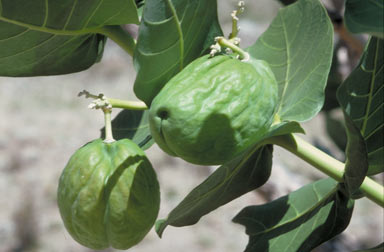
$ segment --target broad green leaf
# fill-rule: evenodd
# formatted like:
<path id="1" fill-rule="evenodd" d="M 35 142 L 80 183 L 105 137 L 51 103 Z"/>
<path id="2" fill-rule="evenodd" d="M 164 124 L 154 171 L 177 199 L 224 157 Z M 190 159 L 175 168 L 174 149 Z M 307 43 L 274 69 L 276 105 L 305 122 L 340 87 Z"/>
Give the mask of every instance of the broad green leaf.
<path id="1" fill-rule="evenodd" d="M 384 38 L 384 4 L 383 0 L 346 0 L 345 7 L 345 12 L 344 16 L 346 25 L 349 31 L 356 33 L 368 33 L 374 36 Z"/>
<path id="2" fill-rule="evenodd" d="M 123 110 L 112 120 L 112 128 L 114 139 L 118 140 L 126 138 L 130 139 L 134 142 L 141 148 L 145 150 L 151 147 L 154 142 L 151 136 L 149 128 L 148 115 L 148 111 Z M 101 131 L 101 138 L 104 138 L 105 135 L 104 128 Z"/>
<path id="3" fill-rule="evenodd" d="M 351 197 L 353 197 L 356 192 L 358 198 L 359 196 L 357 192 L 358 191 L 366 176 L 368 169 L 368 159 L 366 146 L 363 138 L 361 134 L 359 129 L 355 126 L 353 122 L 347 114 L 344 114 L 347 135 L 346 158 L 344 178 L 344 181 L 347 191 Z"/>
<path id="4" fill-rule="evenodd" d="M 266 139 L 270 137 L 279 136 L 294 133 L 305 133 L 304 130 L 305 129 L 302 129 L 299 123 L 295 122 L 281 122 L 279 123 L 271 126 L 271 127 L 268 132 L 264 137 L 263 139 Z"/>
<path id="5" fill-rule="evenodd" d="M 182 226 L 192 225 L 198 222 L 201 217 L 248 192 L 257 188 L 264 184 L 269 179 L 272 162 L 272 145 L 267 145 L 256 151 L 253 149 L 249 152 L 220 167 L 203 182 L 189 193 L 179 205 L 171 211 L 167 218 L 163 220 L 159 220 L 156 225 L 156 230 L 160 237 L 167 225 L 179 227 Z"/>
<path id="6" fill-rule="evenodd" d="M 326 112 L 325 114 L 326 118 L 326 128 L 328 135 L 342 152 L 346 150 L 347 142 L 347 136 L 345 128 L 345 124 L 343 120 L 338 118 L 334 118 L 330 113 Z"/>
<path id="7" fill-rule="evenodd" d="M 300 0 L 295 3 L 281 9 L 266 32 L 264 32 L 254 45 L 247 49 L 254 58 L 265 60 L 269 63 L 273 71 L 278 82 L 280 101 L 278 109 L 278 115 L 282 121 L 305 121 L 310 119 L 317 114 L 323 105 L 324 97 L 324 91 L 331 64 L 333 47 L 333 27 L 325 9 L 318 0 Z"/>
<path id="8" fill-rule="evenodd" d="M 384 250 L 384 243 L 381 243 L 381 244 L 373 248 L 361 250 L 355 251 L 353 252 L 383 252 Z"/>
<path id="9" fill-rule="evenodd" d="M 246 228 L 246 232 L 249 236 L 249 242 L 245 251 L 248 252 L 260 251 L 277 252 L 308 252 L 322 243 L 332 238 L 344 230 L 348 225 L 352 214 L 353 206 L 353 201 L 348 199 L 338 188 L 337 182 L 330 179 L 323 179 L 303 187 L 298 190 L 278 199 L 263 205 L 253 206 L 249 206 L 243 209 L 233 220 L 236 223 L 243 224 Z"/>
<path id="10" fill-rule="evenodd" d="M 103 27 L 128 23 L 138 23 L 137 10 L 134 0 L 111 0 L 107 1 L 99 0 L 85 0 L 81 1 L 73 0 L 56 1 L 48 0 L 44 1 L 14 0 L 2 0 L 0 6 L 0 76 L 31 76 L 65 74 L 84 70 L 99 60 L 102 54 L 105 42 L 105 37 L 96 33 L 101 31 Z"/>
<path id="11" fill-rule="evenodd" d="M 203 216 L 217 208 L 246 193 L 251 190 L 258 188 L 266 182 L 269 177 L 271 167 L 271 163 L 272 150 L 267 146 L 255 153 L 257 146 L 253 146 L 244 154 L 218 168 L 214 173 L 198 186 L 168 215 L 167 219 L 159 220 L 156 226 L 156 230 L 160 237 L 167 225 L 178 226 L 194 225 Z M 283 122 L 272 126 L 269 132 L 265 135 L 264 140 L 270 137 L 294 133 L 305 133 L 298 122 Z"/>
<path id="12" fill-rule="evenodd" d="M 368 160 L 369 166 L 368 171 L 368 175 L 373 175 L 384 171 L 384 81 L 384 40 L 376 38 L 371 38 L 358 66 L 349 76 L 339 88 L 337 94 L 338 99 L 346 115 L 348 115 L 360 132 L 365 142 L 368 154 Z"/>
<path id="13" fill-rule="evenodd" d="M 137 97 L 149 105 L 154 97 L 167 82 L 169 79 L 182 69 L 190 62 L 204 53 L 214 41 L 214 37 L 222 34 L 217 17 L 217 7 L 216 0 L 165 0 L 161 1 L 153 0 L 147 0 L 145 5 L 142 19 L 139 30 L 139 35 L 134 57 L 134 61 L 137 72 L 134 90 Z"/>
<path id="14" fill-rule="evenodd" d="M 342 75 L 340 71 L 341 67 L 340 68 L 340 63 L 337 55 L 339 51 L 339 47 L 335 47 L 335 49 L 333 55 L 332 62 L 325 90 L 325 98 L 322 110 L 323 111 L 327 112 L 340 107 L 339 103 L 336 96 L 336 92 L 339 86 L 341 85 L 342 81 Z"/>

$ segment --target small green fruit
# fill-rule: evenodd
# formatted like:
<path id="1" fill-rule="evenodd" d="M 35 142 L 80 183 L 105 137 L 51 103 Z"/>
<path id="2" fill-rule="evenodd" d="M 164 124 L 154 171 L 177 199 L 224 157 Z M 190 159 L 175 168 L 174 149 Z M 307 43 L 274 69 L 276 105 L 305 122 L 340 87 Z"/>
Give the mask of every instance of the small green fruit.
<path id="1" fill-rule="evenodd" d="M 92 249 L 103 249 L 111 247 L 118 249 L 127 249 L 140 242 L 153 226 L 158 214 L 160 201 L 159 186 L 155 172 L 142 150 L 133 142 L 127 139 L 116 141 L 112 143 L 104 143 L 100 138 L 85 145 L 75 152 L 64 169 L 60 178 L 57 197 L 60 213 L 66 228 L 73 238 L 81 244 Z"/>
<path id="2" fill-rule="evenodd" d="M 229 56 L 216 56 L 212 58 L 203 56 L 190 64 L 169 81 L 152 102 L 149 113 L 150 130 L 155 142 L 168 154 L 179 157 L 189 162 L 202 165 L 217 165 L 222 164 L 232 159 L 253 144 L 259 141 L 265 134 L 272 123 L 278 98 L 278 87 L 273 73 L 268 64 L 264 61 L 252 59 L 246 62 L 242 62 Z"/>

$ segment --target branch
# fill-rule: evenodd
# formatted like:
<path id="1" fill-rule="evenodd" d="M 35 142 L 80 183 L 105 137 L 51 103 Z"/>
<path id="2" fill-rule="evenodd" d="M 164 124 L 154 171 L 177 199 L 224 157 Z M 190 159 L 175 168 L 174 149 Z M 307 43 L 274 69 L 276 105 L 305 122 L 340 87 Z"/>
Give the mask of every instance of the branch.
<path id="1" fill-rule="evenodd" d="M 302 139 L 292 134 L 274 137 L 266 141 L 270 143 L 278 145 L 284 148 L 297 156 L 301 158 L 313 166 L 334 179 L 339 182 L 343 182 L 343 179 L 345 164 L 337 160 L 325 153 L 315 147 Z M 380 184 L 368 177 L 366 177 L 359 189 L 365 194 L 365 196 L 380 206 L 384 207 L 384 187 Z"/>

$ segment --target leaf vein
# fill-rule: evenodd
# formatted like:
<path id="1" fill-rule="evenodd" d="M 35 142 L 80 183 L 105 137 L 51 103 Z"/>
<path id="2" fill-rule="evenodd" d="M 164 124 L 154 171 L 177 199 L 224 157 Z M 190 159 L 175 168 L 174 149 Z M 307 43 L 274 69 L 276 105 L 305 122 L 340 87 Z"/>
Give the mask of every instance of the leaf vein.
<path id="1" fill-rule="evenodd" d="M 172 13 L 175 18 L 175 23 L 180 39 L 179 37 L 180 47 L 180 70 L 184 69 L 183 68 L 184 56 L 184 39 L 183 35 L 179 18 L 178 18 L 176 10 L 174 6 L 170 0 L 167 0 L 168 5 L 171 10 Z"/>
<path id="2" fill-rule="evenodd" d="M 384 124 L 381 124 L 379 125 L 368 134 L 369 135 L 364 136 L 365 141 L 366 140 L 372 136 L 382 128 L 383 128 Z"/>
<path id="3" fill-rule="evenodd" d="M 103 4 L 104 0 L 99 0 L 99 3 L 98 4 L 92 13 L 88 18 L 86 22 L 83 27 L 84 30 L 87 27 L 91 20 L 97 12 L 101 5 Z"/>
<path id="4" fill-rule="evenodd" d="M 68 16 L 64 26 L 63 29 L 64 30 L 66 29 L 71 19 L 77 4 L 78 0 L 74 0 L 73 3 L 71 10 Z"/>
<path id="5" fill-rule="evenodd" d="M 322 198 L 320 198 L 315 192 L 315 194 L 319 200 L 311 207 L 302 212 L 301 215 L 302 216 L 315 210 L 316 208 L 321 207 L 326 200 L 337 191 L 337 187 L 336 185 L 333 189 Z M 278 225 L 273 226 L 267 229 L 262 231 L 255 234 L 254 235 L 264 234 L 278 228 L 289 224 L 294 222 L 295 221 L 301 217 L 299 216 L 297 216 L 295 217 L 282 223 L 278 223 Z"/>
<path id="6" fill-rule="evenodd" d="M 35 49 L 42 46 L 47 43 L 55 37 L 58 35 L 52 35 L 45 40 L 38 44 L 23 51 L 21 51 L 15 54 L 3 57 L 0 57 L 1 60 L 3 60 L 7 58 L 10 58 L 18 56 L 27 52 Z"/>
<path id="7" fill-rule="evenodd" d="M 13 36 L 5 38 L 6 39 L 0 39 L 1 42 L 7 41 L 18 37 L 21 36 L 29 31 L 29 30 L 27 27 L 25 30 Z"/>
<path id="8" fill-rule="evenodd" d="M 50 55 L 56 51 L 63 47 L 68 43 L 73 40 L 77 38 L 76 37 L 72 37 L 74 38 L 69 39 L 64 43 L 54 49 L 42 57 L 37 61 L 24 65 L 23 66 L 22 68 L 24 68 L 37 63 L 42 61 Z"/>
<path id="9" fill-rule="evenodd" d="M 44 21 L 42 25 L 42 27 L 45 27 L 47 23 L 49 12 L 49 5 L 48 0 L 45 0 L 45 14 Z"/>
<path id="10" fill-rule="evenodd" d="M 365 114 L 368 115 L 371 108 L 372 100 L 372 94 L 374 89 L 375 79 L 375 72 L 371 75 L 373 75 L 371 79 L 369 96 L 366 108 L 366 110 Z M 379 58 L 378 53 L 379 49 L 379 40 L 377 40 L 376 43 L 376 49 L 374 63 L 374 71 L 376 71 L 378 59 Z M 365 134 L 368 120 L 364 120 L 366 121 L 363 121 L 363 125 L 361 130 L 363 137 Z"/>

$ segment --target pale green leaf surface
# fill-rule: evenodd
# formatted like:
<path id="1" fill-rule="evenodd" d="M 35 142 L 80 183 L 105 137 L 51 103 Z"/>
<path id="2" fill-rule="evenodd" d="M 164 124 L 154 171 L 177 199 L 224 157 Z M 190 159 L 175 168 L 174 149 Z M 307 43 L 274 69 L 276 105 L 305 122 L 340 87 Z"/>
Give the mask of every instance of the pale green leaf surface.
<path id="1" fill-rule="evenodd" d="M 154 141 L 151 136 L 149 128 L 148 115 L 148 111 L 126 110 L 122 110 L 112 121 L 112 130 L 114 139 L 118 140 L 126 138 L 130 139 L 138 145 L 141 149 L 145 150 L 149 148 L 153 145 Z M 104 138 L 105 134 L 104 127 L 101 131 L 101 138 Z"/>
<path id="2" fill-rule="evenodd" d="M 217 7 L 216 0 L 169 0 L 163 1 L 147 0 L 144 9 L 142 19 L 139 30 L 139 35 L 134 57 L 134 61 L 137 73 L 134 90 L 137 97 L 149 105 L 154 97 L 167 82 L 168 80 L 193 60 L 201 55 L 214 41 L 214 37 L 222 34 L 217 18 Z"/>
<path id="3" fill-rule="evenodd" d="M 270 128 L 266 134 L 263 139 L 266 139 L 270 137 L 279 136 L 294 133 L 305 133 L 304 129 L 302 128 L 301 127 L 299 123 L 293 121 L 291 122 L 281 122 L 277 124 L 271 126 Z"/>
<path id="4" fill-rule="evenodd" d="M 330 239 L 344 230 L 347 226 L 352 214 L 353 202 L 344 196 L 338 189 L 338 183 L 330 179 L 323 179 L 303 187 L 298 190 L 278 199 L 263 205 L 253 206 L 249 206 L 243 209 L 233 220 L 236 223 L 243 224 L 246 228 L 246 232 L 249 236 L 249 242 L 245 251 L 250 252 L 256 251 L 261 252 L 308 252 L 323 242 Z"/>
<path id="5" fill-rule="evenodd" d="M 346 25 L 349 31 L 356 33 L 368 33 L 374 36 L 384 38 L 384 4 L 383 0 L 346 0 L 345 7 L 345 12 L 344 16 Z"/>
<path id="6" fill-rule="evenodd" d="M 99 0 L 86 0 L 82 1 L 74 0 L 57 1 L 47 0 L 32 1 L 26 0 L 0 0 L 0 76 L 30 76 L 63 74 L 81 71 L 88 68 L 101 58 L 105 42 L 105 37 L 96 33 L 100 27 L 111 25 L 118 25 L 128 23 L 138 23 L 136 6 L 133 0 L 111 0 L 107 1 Z"/>
<path id="7" fill-rule="evenodd" d="M 203 182 L 194 189 L 184 198 L 182 202 L 172 210 L 166 219 L 157 221 L 156 230 L 160 237 L 167 225 L 179 227 L 182 226 L 192 225 L 198 222 L 201 217 L 240 196 L 263 185 L 269 179 L 272 162 L 272 145 L 267 145 L 256 151 L 254 149 L 247 153 L 221 166 Z"/>
<path id="8" fill-rule="evenodd" d="M 352 120 L 354 124 L 359 130 L 365 142 L 369 162 L 368 175 L 376 174 L 384 171 L 384 81 L 384 40 L 372 37 L 358 66 L 343 83 L 338 90 L 337 95 L 339 101 L 344 111 Z"/>
<path id="9" fill-rule="evenodd" d="M 320 111 L 324 101 L 324 91 L 326 84 L 328 75 L 331 65 L 333 46 L 333 27 L 325 9 L 318 0 L 302 0 L 281 9 L 266 32 L 264 32 L 254 45 L 247 49 L 254 58 L 267 61 L 270 65 L 278 82 L 280 102 L 278 106 L 278 114 L 282 121 L 305 121 L 310 119 Z"/>

